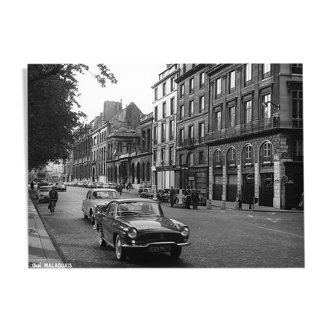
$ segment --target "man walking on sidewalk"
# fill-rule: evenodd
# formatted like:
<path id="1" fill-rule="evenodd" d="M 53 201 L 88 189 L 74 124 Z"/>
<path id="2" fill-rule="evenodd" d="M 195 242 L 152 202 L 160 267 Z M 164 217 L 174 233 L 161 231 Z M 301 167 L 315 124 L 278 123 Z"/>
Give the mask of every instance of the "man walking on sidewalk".
<path id="1" fill-rule="evenodd" d="M 243 195 L 241 191 L 239 190 L 236 196 L 236 200 L 237 200 L 239 205 L 239 209 L 243 209 L 242 208 Z"/>

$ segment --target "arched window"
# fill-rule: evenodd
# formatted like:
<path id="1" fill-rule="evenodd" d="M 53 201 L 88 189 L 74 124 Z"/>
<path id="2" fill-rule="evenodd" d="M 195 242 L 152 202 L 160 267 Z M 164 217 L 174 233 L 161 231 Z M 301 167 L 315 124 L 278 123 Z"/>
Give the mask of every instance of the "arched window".
<path id="1" fill-rule="evenodd" d="M 244 167 L 251 167 L 253 164 L 253 149 L 252 145 L 248 144 L 244 147 L 242 155 L 242 163 Z"/>
<path id="2" fill-rule="evenodd" d="M 141 177 L 140 168 L 140 164 L 138 161 L 137 165 L 137 169 L 136 173 L 137 179 L 137 183 L 140 183 L 140 175 Z"/>
<path id="3" fill-rule="evenodd" d="M 213 163 L 215 168 L 216 167 L 222 167 L 222 163 L 221 152 L 220 150 L 216 150 L 214 154 Z"/>
<path id="4" fill-rule="evenodd" d="M 147 162 L 146 178 L 147 181 L 150 181 L 150 175 L 151 169 L 150 162 Z"/>
<path id="5" fill-rule="evenodd" d="M 261 164 L 265 165 L 274 163 L 273 162 L 273 155 L 272 146 L 271 142 L 267 141 L 262 144 L 260 151 L 260 156 Z"/>
<path id="6" fill-rule="evenodd" d="M 142 181 L 145 181 L 145 164 L 143 161 L 142 168 Z"/>
<path id="7" fill-rule="evenodd" d="M 235 168 L 236 166 L 236 151 L 234 147 L 232 147 L 228 150 L 227 155 L 227 167 L 230 168 Z"/>

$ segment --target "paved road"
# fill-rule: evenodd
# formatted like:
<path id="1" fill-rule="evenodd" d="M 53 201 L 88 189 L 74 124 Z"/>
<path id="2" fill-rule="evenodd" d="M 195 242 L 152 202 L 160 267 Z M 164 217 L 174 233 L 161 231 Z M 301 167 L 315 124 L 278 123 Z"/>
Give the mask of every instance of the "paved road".
<path id="1" fill-rule="evenodd" d="M 40 204 L 34 202 L 57 249 L 65 262 L 71 262 L 74 267 L 177 267 L 304 267 L 304 225 L 303 214 L 268 212 L 262 212 L 212 209 L 207 211 L 206 207 L 201 207 L 197 210 L 189 210 L 182 208 L 171 208 L 168 203 L 162 203 L 163 210 L 166 215 L 186 223 L 191 228 L 190 246 L 183 248 L 182 254 L 179 260 L 173 261 L 167 253 L 155 254 L 145 254 L 132 256 L 125 262 L 117 262 L 114 251 L 110 246 L 102 247 L 98 246 L 98 237 L 89 220 L 84 219 L 81 210 L 81 203 L 87 192 L 87 188 L 73 187 L 68 187 L 67 192 L 60 192 L 55 215 L 51 215 L 47 208 L 47 204 Z M 138 197 L 124 192 L 122 197 Z"/>

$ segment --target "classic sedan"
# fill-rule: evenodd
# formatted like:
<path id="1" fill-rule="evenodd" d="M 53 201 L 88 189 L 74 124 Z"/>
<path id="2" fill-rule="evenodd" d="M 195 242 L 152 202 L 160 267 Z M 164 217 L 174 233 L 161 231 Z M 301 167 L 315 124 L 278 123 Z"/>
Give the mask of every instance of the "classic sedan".
<path id="1" fill-rule="evenodd" d="M 43 186 L 37 189 L 37 198 L 40 204 L 41 203 L 48 203 L 49 201 L 49 192 L 52 188 L 52 186 Z"/>
<path id="2" fill-rule="evenodd" d="M 60 182 L 55 184 L 55 189 L 58 191 L 66 191 L 66 185 L 64 183 Z"/>
<path id="3" fill-rule="evenodd" d="M 95 219 L 94 221 L 95 216 L 96 208 L 98 205 L 105 205 L 114 199 L 120 198 L 119 194 L 116 190 L 112 189 L 92 189 L 87 192 L 87 193 L 85 198 L 82 203 L 82 210 L 84 219 L 90 218 L 92 224 L 95 224 Z"/>
<path id="4" fill-rule="evenodd" d="M 133 252 L 169 252 L 173 259 L 177 259 L 181 255 L 182 247 L 190 244 L 189 240 L 189 228 L 184 224 L 176 220 L 165 217 L 159 202 L 152 201 L 138 198 L 139 199 L 120 199 L 112 201 L 108 205 L 99 207 L 96 216 L 96 220 L 97 230 L 99 234 L 99 245 L 104 246 L 108 244 L 115 248 L 115 255 L 118 260 L 125 260 L 128 253 Z"/>

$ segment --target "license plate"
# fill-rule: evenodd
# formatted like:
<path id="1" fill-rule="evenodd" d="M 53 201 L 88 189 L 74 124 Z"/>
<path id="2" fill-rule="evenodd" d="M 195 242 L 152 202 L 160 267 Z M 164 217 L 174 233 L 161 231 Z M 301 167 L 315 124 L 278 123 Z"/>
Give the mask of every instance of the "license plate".
<path id="1" fill-rule="evenodd" d="M 153 246 L 149 247 L 150 252 L 165 252 L 170 251 L 171 247 L 170 249 L 170 246 L 162 245 L 158 246 Z"/>

